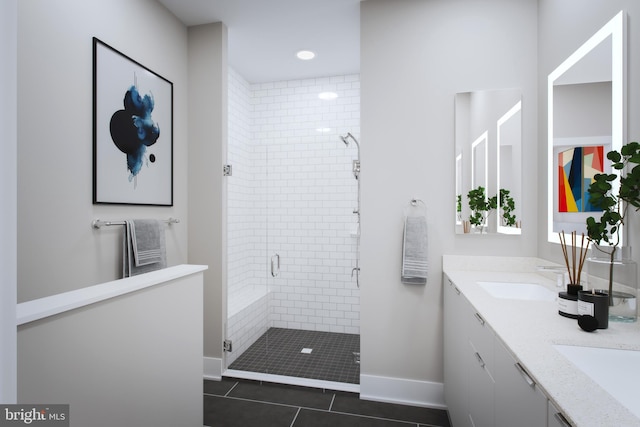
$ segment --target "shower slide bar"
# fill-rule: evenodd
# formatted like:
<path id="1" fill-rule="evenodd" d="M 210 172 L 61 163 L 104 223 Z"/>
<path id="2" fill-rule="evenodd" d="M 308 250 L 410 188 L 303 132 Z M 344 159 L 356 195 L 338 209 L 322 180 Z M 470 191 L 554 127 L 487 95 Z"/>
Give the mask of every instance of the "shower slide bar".
<path id="1" fill-rule="evenodd" d="M 103 221 L 99 219 L 97 219 L 91 222 L 92 228 L 99 229 L 104 226 L 113 226 L 120 225 L 122 226 L 127 224 L 124 220 L 118 221 Z M 171 217 L 166 220 L 163 221 L 169 225 L 181 222 L 177 219 Z"/>

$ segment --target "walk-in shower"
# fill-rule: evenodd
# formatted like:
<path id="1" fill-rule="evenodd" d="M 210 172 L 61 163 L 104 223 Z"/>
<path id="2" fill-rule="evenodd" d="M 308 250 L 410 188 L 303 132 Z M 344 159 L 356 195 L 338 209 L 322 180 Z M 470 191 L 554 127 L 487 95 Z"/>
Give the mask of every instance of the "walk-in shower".
<path id="1" fill-rule="evenodd" d="M 359 390 L 359 365 L 354 355 L 359 352 L 360 291 L 357 285 L 358 234 L 355 227 L 359 222 L 353 211 L 358 212 L 359 163 L 352 169 L 353 159 L 359 160 L 359 145 L 353 136 L 359 136 L 359 79 L 357 75 L 273 83 L 249 84 L 231 69 L 229 75 L 229 111 L 227 164 L 233 165 L 233 174 L 227 178 L 227 304 L 224 340 L 232 342 L 223 356 L 223 376 L 292 383 L 317 387 L 319 381 L 332 382 L 321 387 L 351 391 Z M 339 99 L 318 102 L 318 89 L 338 91 Z M 344 146 L 336 140 L 344 134 Z"/>

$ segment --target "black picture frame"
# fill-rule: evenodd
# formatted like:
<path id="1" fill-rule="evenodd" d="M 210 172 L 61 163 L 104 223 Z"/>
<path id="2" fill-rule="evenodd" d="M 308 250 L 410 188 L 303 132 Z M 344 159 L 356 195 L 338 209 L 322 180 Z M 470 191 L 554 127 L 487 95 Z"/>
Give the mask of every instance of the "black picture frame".
<path id="1" fill-rule="evenodd" d="M 95 37 L 93 41 L 93 204 L 107 204 L 173 206 L 173 83 Z"/>

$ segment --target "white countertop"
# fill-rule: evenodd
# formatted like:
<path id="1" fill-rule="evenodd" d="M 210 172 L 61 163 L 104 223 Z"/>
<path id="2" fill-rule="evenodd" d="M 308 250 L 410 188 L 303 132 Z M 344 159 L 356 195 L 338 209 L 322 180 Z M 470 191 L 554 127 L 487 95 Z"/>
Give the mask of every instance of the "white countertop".
<path id="1" fill-rule="evenodd" d="M 640 419 L 632 413 L 554 348 L 556 344 L 636 350 L 640 350 L 640 323 L 627 323 L 609 322 L 609 327 L 590 333 L 582 331 L 575 320 L 558 315 L 558 302 L 540 301 L 508 300 L 493 297 L 477 285 L 478 281 L 518 282 L 540 284 L 556 292 L 561 290 L 548 275 L 536 272 L 535 265 L 551 264 L 549 262 L 532 258 L 479 257 L 445 256 L 443 258 L 443 271 L 455 284 L 537 382 L 547 395 L 574 425 L 581 427 L 600 426 L 606 427 L 619 426 L 640 426 Z M 640 384 L 638 384 L 638 397 L 640 400 Z"/>

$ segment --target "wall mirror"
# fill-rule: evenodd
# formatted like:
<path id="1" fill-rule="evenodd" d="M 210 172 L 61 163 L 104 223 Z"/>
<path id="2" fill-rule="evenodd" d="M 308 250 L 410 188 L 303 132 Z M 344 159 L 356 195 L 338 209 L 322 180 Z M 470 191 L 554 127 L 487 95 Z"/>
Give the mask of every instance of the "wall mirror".
<path id="1" fill-rule="evenodd" d="M 548 221 L 548 241 L 559 243 L 558 232 L 586 234 L 586 218 L 592 216 L 599 218 L 600 212 L 590 204 L 587 190 L 595 173 L 615 173 L 606 157 L 607 152 L 613 149 L 619 150 L 625 139 L 625 56 L 625 14 L 621 11 L 591 37 L 548 76 Z"/>
<path id="2" fill-rule="evenodd" d="M 522 141 L 521 92 L 517 89 L 503 89 L 458 93 L 455 97 L 455 144 L 456 233 L 484 234 L 486 233 L 521 234 L 521 145 Z M 478 216 L 477 205 L 488 204 L 492 198 L 495 202 L 495 208 L 490 207 Z M 482 194 L 477 192 L 480 187 L 485 190 Z"/>

